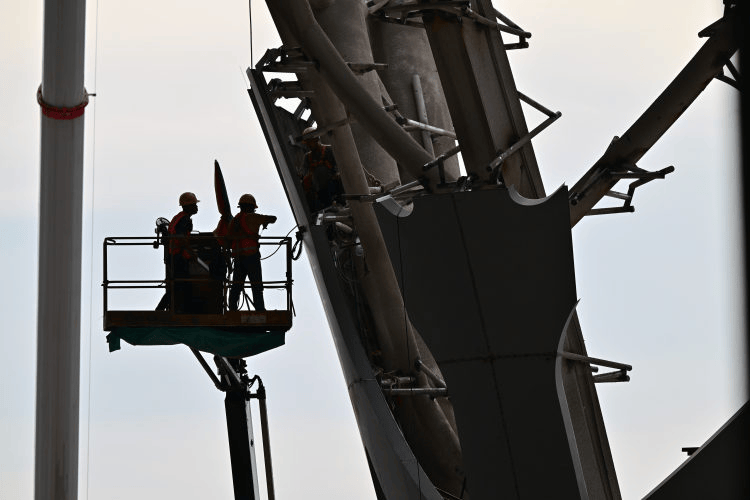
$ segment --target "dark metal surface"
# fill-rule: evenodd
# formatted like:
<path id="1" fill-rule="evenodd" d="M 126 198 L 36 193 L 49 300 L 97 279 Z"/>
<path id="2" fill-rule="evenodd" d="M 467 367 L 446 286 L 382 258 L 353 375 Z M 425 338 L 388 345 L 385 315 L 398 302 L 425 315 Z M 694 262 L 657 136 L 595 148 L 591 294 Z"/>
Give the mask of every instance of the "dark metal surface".
<path id="1" fill-rule="evenodd" d="M 697 450 L 689 454 L 689 458 L 658 486 L 643 498 L 646 500 L 662 500 L 743 499 L 750 499 L 750 475 L 747 470 L 750 463 L 750 403 L 745 403 L 728 421 Z"/>
<path id="2" fill-rule="evenodd" d="M 378 208 L 378 215 L 393 252 L 409 316 L 425 338 L 444 376 L 457 421 L 467 479 L 466 489 L 473 499 L 516 498 L 588 498 L 587 492 L 561 379 L 557 353 L 576 300 L 572 250 L 566 192 L 563 188 L 543 202 L 528 200 L 519 205 L 504 188 L 475 192 L 425 196 L 415 200 L 413 214 L 399 219 Z M 545 481 L 538 480 L 543 470 Z"/>
<path id="3" fill-rule="evenodd" d="M 234 491 L 234 500 L 255 500 L 260 498 L 258 491 L 257 474 L 255 455 L 255 445 L 252 426 L 250 405 L 244 387 L 228 391 L 225 398 L 225 406 Z"/>

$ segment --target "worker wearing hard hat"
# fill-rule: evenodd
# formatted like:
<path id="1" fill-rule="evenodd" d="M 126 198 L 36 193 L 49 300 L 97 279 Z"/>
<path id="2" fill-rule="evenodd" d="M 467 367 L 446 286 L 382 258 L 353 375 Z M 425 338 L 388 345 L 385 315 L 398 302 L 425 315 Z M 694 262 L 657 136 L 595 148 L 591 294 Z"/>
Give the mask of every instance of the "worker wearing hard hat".
<path id="1" fill-rule="evenodd" d="M 320 143 L 318 136 L 309 136 L 317 130 L 313 127 L 307 127 L 302 134 L 306 137 L 302 141 L 309 150 L 304 157 L 302 184 L 308 200 L 311 211 L 315 212 L 326 208 L 332 204 L 337 196 L 343 193 L 341 182 L 333 152 L 331 147 Z"/>
<path id="2" fill-rule="evenodd" d="M 228 310 L 238 311 L 240 293 L 244 288 L 245 279 L 249 277 L 253 296 L 253 304 L 256 311 L 265 311 L 259 245 L 259 231 L 261 226 L 265 229 L 267 225 L 276 222 L 277 216 L 264 215 L 256 213 L 257 205 L 255 198 L 250 194 L 243 194 L 239 201 L 240 212 L 234 217 L 229 225 L 228 235 L 231 240 L 232 254 L 234 258 L 234 272 L 228 300 Z"/>
<path id="3" fill-rule="evenodd" d="M 183 210 L 173 217 L 168 227 L 169 240 L 168 245 L 169 262 L 167 262 L 167 278 L 179 280 L 189 278 L 189 263 L 195 256 L 190 244 L 190 234 L 193 229 L 192 216 L 198 212 L 197 204 L 199 201 L 193 192 L 185 192 L 179 196 L 179 204 Z M 181 313 L 189 311 L 192 300 L 192 285 L 188 282 L 176 281 L 173 288 L 175 299 L 175 312 Z M 165 310 L 169 308 L 170 300 L 170 290 L 168 289 L 156 309 Z"/>

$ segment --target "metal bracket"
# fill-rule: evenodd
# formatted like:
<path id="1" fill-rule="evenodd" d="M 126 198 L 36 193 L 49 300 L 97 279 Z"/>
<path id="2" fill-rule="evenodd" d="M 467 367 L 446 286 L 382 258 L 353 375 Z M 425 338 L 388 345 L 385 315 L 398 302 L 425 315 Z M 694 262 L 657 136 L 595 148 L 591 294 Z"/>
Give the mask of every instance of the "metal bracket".
<path id="1" fill-rule="evenodd" d="M 525 40 L 532 36 L 529 32 L 528 37 L 519 35 L 519 39 L 518 43 L 504 44 L 504 48 L 507 50 L 519 49 L 528 48 L 530 44 Z M 518 25 L 511 20 L 496 9 L 493 9 L 495 15 L 498 19 L 502 21 L 508 26 L 522 31 L 527 34 L 527 32 Z"/>
<path id="2" fill-rule="evenodd" d="M 621 207 L 598 208 L 593 208 L 585 215 L 600 215 L 618 213 L 628 213 L 636 211 L 632 201 L 636 188 L 655 179 L 664 179 L 666 175 L 674 171 L 674 167 L 670 166 L 655 172 L 650 172 L 638 167 L 634 165 L 625 166 L 625 172 L 612 172 L 608 175 L 615 179 L 637 179 L 630 184 L 627 193 L 623 193 L 611 190 L 604 195 L 625 201 Z"/>
<path id="3" fill-rule="evenodd" d="M 727 22 L 727 16 L 730 10 L 736 8 L 735 2 L 724 1 L 725 5 L 724 16 L 699 32 L 698 35 L 701 38 L 711 37 L 714 36 L 723 23 Z M 733 78 L 731 78 L 725 75 L 723 70 L 715 76 L 716 79 L 724 82 L 732 86 L 738 90 L 740 90 L 740 76 L 738 71 L 734 66 L 728 57 L 725 66 L 726 66 Z"/>
<path id="4" fill-rule="evenodd" d="M 375 71 L 384 70 L 388 68 L 388 64 L 382 63 L 358 63 L 346 62 L 347 66 L 356 74 L 363 74 L 375 70 Z"/>
<path id="5" fill-rule="evenodd" d="M 630 377 L 627 374 L 625 370 L 620 370 L 596 375 L 593 375 L 593 379 L 595 383 L 605 383 L 622 382 L 626 382 L 630 381 Z"/>
<path id="6" fill-rule="evenodd" d="M 471 9 L 469 2 L 465 0 L 451 1 L 453 0 L 430 2 L 408 2 L 390 6 L 387 0 L 376 1 L 372 0 L 367 3 L 369 14 L 375 16 L 384 21 L 404 24 L 408 23 L 408 19 L 414 17 L 420 17 L 425 13 L 438 12 L 452 16 L 459 21 L 463 18 L 468 18 L 478 23 L 518 37 L 518 43 L 504 44 L 505 50 L 525 48 L 529 46 L 527 41 L 533 34 L 524 30 L 493 7 L 493 19 L 488 18 Z"/>
<path id="7" fill-rule="evenodd" d="M 430 162 L 424 165 L 422 168 L 423 171 L 427 171 L 436 166 L 438 167 L 439 176 L 440 184 L 443 185 L 446 183 L 444 164 L 445 160 L 456 154 L 461 151 L 460 145 L 457 145 L 439 156 Z"/>
<path id="8" fill-rule="evenodd" d="M 730 60 L 727 60 L 725 67 L 728 69 L 732 76 L 732 79 L 724 73 L 723 68 L 721 73 L 715 76 L 716 79 L 728 84 L 738 90 L 741 90 L 741 83 L 740 76 L 739 72 Z"/>
<path id="9" fill-rule="evenodd" d="M 304 90 L 301 86 L 300 82 L 296 81 L 283 81 L 277 78 L 274 78 L 268 82 L 268 93 L 270 98 L 274 101 L 281 97 L 288 98 L 300 98 L 300 99 L 314 96 L 314 91 Z"/>
<path id="10" fill-rule="evenodd" d="M 500 169 L 504 161 L 509 157 L 528 143 L 537 135 L 562 116 L 561 112 L 553 112 L 519 91 L 517 93 L 520 100 L 526 103 L 549 117 L 532 130 L 517 141 L 507 149 L 501 153 L 487 165 L 486 170 L 492 173 L 491 179 L 500 179 Z"/>
<path id="11" fill-rule="evenodd" d="M 558 355 L 563 358 L 573 361 L 582 362 L 594 365 L 603 366 L 616 369 L 617 371 L 600 374 L 593 376 L 594 382 L 600 383 L 609 382 L 625 382 L 631 380 L 627 373 L 633 369 L 631 365 L 582 355 L 565 351 L 558 351 Z"/>
<path id="12" fill-rule="evenodd" d="M 299 47 L 290 48 L 288 49 L 282 47 L 280 48 L 268 49 L 255 66 L 262 71 L 280 73 L 291 72 L 293 73 L 307 71 L 309 68 L 317 66 L 315 62 L 308 59 Z"/>

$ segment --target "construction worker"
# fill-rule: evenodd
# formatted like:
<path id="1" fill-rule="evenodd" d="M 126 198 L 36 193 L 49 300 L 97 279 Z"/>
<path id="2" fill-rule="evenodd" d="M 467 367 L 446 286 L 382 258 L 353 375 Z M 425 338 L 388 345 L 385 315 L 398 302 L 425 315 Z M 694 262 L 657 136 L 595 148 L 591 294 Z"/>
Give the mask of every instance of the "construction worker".
<path id="1" fill-rule="evenodd" d="M 240 197 L 238 206 L 241 211 L 230 221 L 228 233 L 231 240 L 232 252 L 234 259 L 234 271 L 229 296 L 228 309 L 234 311 L 238 310 L 240 294 L 244 287 L 244 280 L 249 277 L 253 296 L 253 304 L 256 311 L 266 311 L 263 294 L 262 273 L 259 248 L 259 231 L 261 226 L 265 229 L 267 225 L 276 222 L 277 217 L 255 213 L 257 206 L 255 198 L 250 194 L 244 194 Z"/>
<path id="2" fill-rule="evenodd" d="M 310 209 L 314 212 L 324 209 L 332 205 L 337 196 L 343 193 L 343 189 L 331 146 L 320 144 L 318 136 L 307 137 L 302 141 L 309 150 L 304 157 L 302 185 L 307 196 Z M 303 135 L 307 135 L 316 131 L 315 127 L 309 127 L 304 130 Z"/>
<path id="3" fill-rule="evenodd" d="M 193 228 L 191 217 L 199 211 L 197 205 L 199 201 L 193 192 L 185 192 L 179 196 L 179 203 L 183 210 L 173 217 L 168 227 L 169 242 L 168 246 L 167 279 L 184 279 L 189 278 L 189 262 L 196 257 L 190 245 L 190 234 Z M 189 311 L 192 300 L 192 287 L 190 282 L 174 282 L 173 290 L 175 298 L 175 312 L 180 313 Z M 170 290 L 167 291 L 157 307 L 157 310 L 165 310 L 169 308 L 170 302 Z"/>

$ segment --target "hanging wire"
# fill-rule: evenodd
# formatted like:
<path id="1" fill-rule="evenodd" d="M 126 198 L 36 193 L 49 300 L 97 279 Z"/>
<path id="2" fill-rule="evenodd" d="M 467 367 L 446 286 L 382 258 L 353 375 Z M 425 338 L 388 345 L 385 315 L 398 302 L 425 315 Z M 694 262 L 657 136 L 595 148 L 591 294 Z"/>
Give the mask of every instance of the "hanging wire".
<path id="1" fill-rule="evenodd" d="M 269 255 L 265 257 L 263 257 L 259 260 L 265 260 L 271 257 L 276 253 L 277 253 L 284 243 L 282 242 L 278 244 L 276 249 Z M 299 227 L 300 226 L 296 225 L 283 237 L 285 238 L 289 236 L 289 234 Z"/>
<path id="2" fill-rule="evenodd" d="M 253 40 L 252 17 L 252 0 L 248 0 L 249 27 L 249 34 L 250 56 L 250 66 L 253 67 Z"/>
<path id="3" fill-rule="evenodd" d="M 95 99 L 93 104 L 92 123 L 92 155 L 91 178 L 91 203 L 90 250 L 90 272 L 89 295 L 89 331 L 88 354 L 88 377 L 87 400 L 86 461 L 86 499 L 89 500 L 91 442 L 90 438 L 91 420 L 91 401 L 92 375 L 92 347 L 94 316 L 93 300 L 94 296 L 94 241 L 95 203 L 95 176 L 96 154 L 96 124 L 97 104 Z M 97 94 L 98 87 L 97 83 L 98 65 L 99 5 L 99 0 L 96 3 L 95 25 L 93 91 L 93 96 Z"/>

